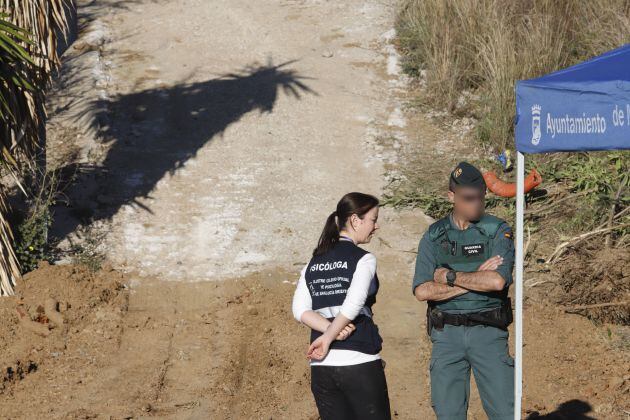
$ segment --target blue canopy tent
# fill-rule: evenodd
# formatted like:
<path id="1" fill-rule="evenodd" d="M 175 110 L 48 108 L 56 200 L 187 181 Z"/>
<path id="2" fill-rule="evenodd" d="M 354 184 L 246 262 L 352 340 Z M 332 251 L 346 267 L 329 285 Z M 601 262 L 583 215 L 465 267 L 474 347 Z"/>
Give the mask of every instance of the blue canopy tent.
<path id="1" fill-rule="evenodd" d="M 514 419 L 520 419 L 522 391 L 522 312 L 523 290 L 523 221 L 524 199 L 524 153 L 541 153 L 556 152 L 630 149 L 630 43 L 621 47 L 579 64 L 536 78 L 516 82 L 516 107 L 515 140 L 517 152 L 517 193 L 515 293 L 515 402 Z"/>

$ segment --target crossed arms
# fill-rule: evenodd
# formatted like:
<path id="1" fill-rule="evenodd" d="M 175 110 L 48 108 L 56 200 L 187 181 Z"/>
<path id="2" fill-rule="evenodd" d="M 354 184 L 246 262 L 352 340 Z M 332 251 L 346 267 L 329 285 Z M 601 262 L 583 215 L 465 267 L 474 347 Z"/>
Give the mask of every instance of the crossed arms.
<path id="1" fill-rule="evenodd" d="M 445 268 L 436 268 L 433 280 L 422 283 L 415 288 L 414 294 L 419 301 L 442 301 L 473 291 L 480 291 L 485 292 L 502 290 L 505 286 L 505 280 L 496 270 L 503 262 L 503 257 L 497 255 L 487 260 L 479 267 L 478 271 L 472 272 L 457 272 L 457 276 L 453 287 L 446 285 L 446 274 L 449 270 Z"/>

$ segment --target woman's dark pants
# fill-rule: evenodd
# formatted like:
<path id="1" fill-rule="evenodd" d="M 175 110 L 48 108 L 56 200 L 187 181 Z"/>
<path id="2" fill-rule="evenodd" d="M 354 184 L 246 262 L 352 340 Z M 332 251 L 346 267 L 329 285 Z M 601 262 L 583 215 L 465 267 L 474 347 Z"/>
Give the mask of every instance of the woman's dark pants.
<path id="1" fill-rule="evenodd" d="M 321 420 L 391 420 L 390 407 L 387 386 L 382 360 L 374 361 L 355 365 L 343 366 L 311 366 L 311 388 L 317 405 Z"/>

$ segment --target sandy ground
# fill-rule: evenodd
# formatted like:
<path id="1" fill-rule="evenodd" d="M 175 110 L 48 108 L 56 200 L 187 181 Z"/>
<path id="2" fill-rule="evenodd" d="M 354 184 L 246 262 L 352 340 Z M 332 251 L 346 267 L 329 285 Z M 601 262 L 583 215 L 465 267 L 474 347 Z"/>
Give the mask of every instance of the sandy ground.
<path id="1" fill-rule="evenodd" d="M 84 267 L 69 265 L 44 266 L 28 275 L 18 289 L 18 296 L 1 300 L 0 313 L 4 321 L 0 326 L 0 393 L 1 419 L 112 419 L 135 418 L 204 419 L 318 419 L 309 387 L 309 374 L 304 355 L 308 332 L 291 320 L 289 305 L 294 286 L 283 281 L 296 275 L 282 270 L 262 271 L 231 281 L 188 283 L 146 281 L 134 288 L 125 287 L 131 278 L 108 267 L 94 274 Z M 580 316 L 561 313 L 539 304 L 526 303 L 525 405 L 527 418 L 562 419 L 622 419 L 628 400 L 628 367 L 627 337 L 612 326 L 597 327 Z M 384 356 L 394 418 L 407 419 L 433 419 L 428 396 L 427 370 L 430 347 L 419 318 L 419 308 L 404 291 L 408 288 L 387 274 L 375 310 L 384 339 Z M 63 305 L 64 326 L 55 326 L 45 338 L 22 326 L 15 311 L 17 303 L 32 313 L 50 296 Z M 485 419 L 474 391 L 470 419 Z"/>
<path id="2" fill-rule="evenodd" d="M 62 250 L 95 237 L 112 266 L 94 275 L 63 260 L 35 271 L 24 283 L 22 298 L 26 306 L 35 308 L 49 295 L 70 303 L 66 328 L 55 328 L 45 339 L 22 329 L 14 310 L 18 298 L 2 302 L 5 322 L 0 331 L 1 364 L 21 374 L 5 374 L 0 391 L 2 418 L 317 419 L 305 356 L 308 331 L 291 319 L 290 302 L 299 269 L 307 260 L 326 216 L 342 194 L 353 189 L 380 195 L 385 185 L 384 171 L 397 165 L 396 152 L 409 130 L 401 106 L 404 83 L 391 44 L 395 1 L 247 0 L 124 1 L 85 2 L 81 10 L 83 35 L 66 55 L 66 65 L 53 95 L 49 128 L 50 164 L 76 176 L 57 208 L 53 235 L 59 237 Z M 611 326 L 596 326 L 575 315 L 556 312 L 533 301 L 527 303 L 526 369 L 525 408 L 529 414 L 554 412 L 545 418 L 622 418 L 628 408 L 628 353 L 621 330 Z M 384 339 L 384 356 L 394 416 L 401 419 L 432 419 L 428 379 L 429 342 L 424 331 L 424 305 L 414 301 L 409 289 L 417 242 L 430 221 L 420 212 L 381 209 L 382 230 L 367 248 L 377 255 L 382 289 L 374 312 Z M 113 300 L 98 300 L 100 284 L 121 283 Z M 440 130 L 425 126 L 422 144 L 440 144 Z M 485 419 L 474 391 L 469 418 Z"/>

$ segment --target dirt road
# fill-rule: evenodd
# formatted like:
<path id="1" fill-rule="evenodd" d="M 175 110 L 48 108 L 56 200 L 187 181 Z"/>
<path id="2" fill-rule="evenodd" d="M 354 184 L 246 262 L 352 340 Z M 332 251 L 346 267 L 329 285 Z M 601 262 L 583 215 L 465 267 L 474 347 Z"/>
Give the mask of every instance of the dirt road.
<path id="1" fill-rule="evenodd" d="M 101 166 L 78 179 L 88 188 L 77 195 L 107 233 L 107 254 L 117 267 L 132 270 L 143 276 L 186 281 L 215 280 L 243 274 L 262 267 L 293 267 L 296 262 L 304 261 L 323 221 L 340 196 L 351 190 L 381 193 L 384 156 L 375 143 L 397 105 L 386 76 L 393 1 L 370 1 L 187 1 L 175 2 L 158 1 L 96 2 L 115 11 L 101 17 L 102 9 L 95 9 L 85 32 L 104 43 L 98 47 L 101 95 L 88 107 L 99 133 L 88 155 Z M 78 222 L 59 227 L 61 235 L 71 232 Z M 100 208 L 90 209 L 89 193 Z"/>
<path id="2" fill-rule="evenodd" d="M 76 172 L 75 184 L 67 192 L 69 203 L 57 206 L 53 234 L 62 239 L 59 248 L 95 245 L 124 276 L 123 304 L 99 303 L 80 320 L 51 335 L 65 344 L 52 346 L 48 338 L 33 338 L 7 354 L 41 354 L 36 371 L 6 380 L 0 400 L 6 418 L 317 419 L 304 354 L 308 332 L 291 318 L 290 301 L 299 269 L 308 259 L 324 220 L 342 194 L 352 189 L 381 195 L 385 182 L 383 171 L 396 165 L 397 149 L 406 141 L 408 130 L 401 106 L 404 84 L 391 41 L 395 1 L 357 0 L 339 2 L 320 0 L 236 0 L 128 1 L 102 0 L 82 3 L 83 37 L 67 52 L 65 68 L 53 96 L 49 138 L 51 164 Z M 414 301 L 409 287 L 417 241 L 429 222 L 420 211 L 395 211 L 384 207 L 381 214 L 382 229 L 368 248 L 377 255 L 382 289 L 374 312 L 385 342 L 383 353 L 394 414 L 401 419 L 431 419 L 427 369 L 430 346 L 423 329 L 424 306 Z M 581 381 L 568 374 L 584 356 L 594 357 L 591 376 L 605 367 L 621 391 L 625 379 L 593 332 L 602 333 L 589 323 L 582 324 L 591 353 L 575 352 L 570 360 L 552 360 L 534 372 L 526 407 L 545 412 L 570 399 L 582 396 Z M 547 334 L 537 339 L 535 334 L 548 326 L 544 323 L 525 340 L 531 351 L 548 349 L 556 344 Z M 65 279 L 69 274 L 47 267 L 30 281 Z M 555 395 L 538 385 L 561 377 L 567 389 Z M 590 399 L 604 399 L 607 377 L 592 384 Z M 475 395 L 471 403 L 471 419 L 485 418 Z M 8 328 L 0 341 L 8 349 L 17 327 Z M 603 413 L 613 412 L 613 405 L 600 407 Z M 57 295 L 57 300 L 80 298 Z"/>
<path id="3" fill-rule="evenodd" d="M 78 152 L 57 153 L 60 163 L 75 155 L 79 176 L 68 192 L 71 206 L 58 206 L 54 233 L 63 239 L 60 248 L 81 241 L 79 225 L 89 217 L 91 234 L 103 239 L 101 248 L 116 268 L 125 272 L 130 291 L 128 326 L 156 323 L 157 328 L 123 328 L 119 352 L 91 391 L 118 415 L 152 404 L 152 415 L 228 418 L 270 417 L 307 418 L 315 413 L 306 375 L 308 370 L 303 355 L 308 333 L 293 322 L 288 310 L 297 272 L 308 259 L 324 220 L 341 194 L 353 190 L 382 194 L 385 166 L 395 162 L 395 149 L 405 137 L 399 94 L 404 85 L 391 42 L 394 11 L 394 1 L 211 1 L 182 2 L 98 2 L 84 7 L 84 34 L 66 56 L 67 65 L 56 92 L 57 107 L 50 124 L 50 141 L 63 150 L 68 137 Z M 393 359 L 387 368 L 408 378 L 392 385 L 392 398 L 402 395 L 408 400 L 426 399 L 417 358 L 426 348 L 417 346 L 421 305 L 415 305 L 409 292 L 409 275 L 417 241 L 428 220 L 420 213 L 382 210 L 383 230 L 370 248 L 379 255 L 379 272 L 384 284 L 382 322 L 386 341 L 406 356 Z M 229 292 L 239 296 L 246 291 L 251 304 L 233 304 L 221 297 Z M 249 290 L 252 284 L 265 284 L 264 296 Z M 277 383 L 278 365 L 289 372 Z M 417 404 L 408 404 L 407 418 L 417 411 Z M 258 408 L 250 399 L 265 400 Z"/>

